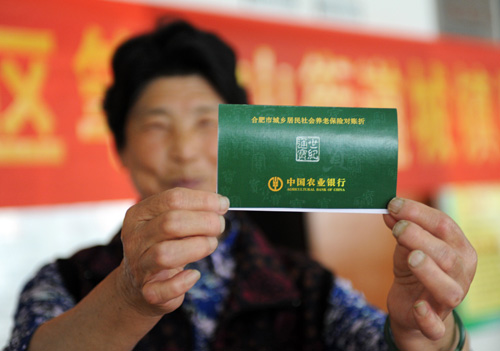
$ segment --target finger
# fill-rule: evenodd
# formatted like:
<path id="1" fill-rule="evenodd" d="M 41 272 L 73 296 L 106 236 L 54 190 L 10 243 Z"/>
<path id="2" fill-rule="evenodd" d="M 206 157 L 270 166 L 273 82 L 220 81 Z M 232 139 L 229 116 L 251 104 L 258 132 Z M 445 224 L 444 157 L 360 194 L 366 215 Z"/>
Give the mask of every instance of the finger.
<path id="1" fill-rule="evenodd" d="M 140 255 L 151 247 L 163 241 L 180 239 L 195 236 L 218 236 L 225 230 L 225 221 L 224 217 L 212 212 L 195 212 L 189 211 L 175 210 L 166 212 L 148 222 L 146 222 L 142 228 L 142 240 L 134 240 L 134 245 L 133 250 Z"/>
<path id="2" fill-rule="evenodd" d="M 415 223 L 433 235 L 453 245 L 454 247 L 463 246 L 468 242 L 465 236 L 459 227 L 448 215 L 438 210 L 412 200 L 397 198 L 393 198 L 388 205 L 388 209 L 391 217 L 392 217 L 397 221 L 404 219 Z"/>
<path id="3" fill-rule="evenodd" d="M 172 278 L 162 281 L 153 281 L 145 284 L 142 291 L 144 297 L 147 302 L 153 305 L 161 305 L 166 312 L 170 312 L 179 307 L 182 302 L 183 296 L 200 278 L 200 272 L 196 270 L 183 270 Z"/>
<path id="4" fill-rule="evenodd" d="M 122 231 L 122 239 L 125 251 L 129 256 L 133 253 L 140 255 L 152 246 L 161 241 L 199 235 L 214 236 L 220 235 L 225 229 L 225 220 L 223 216 L 213 212 L 178 210 L 173 210 L 162 213 L 148 221 L 141 224 L 140 229 L 140 236 L 137 230 L 126 235 L 126 232 Z"/>
<path id="5" fill-rule="evenodd" d="M 441 338 L 445 335 L 446 329 L 444 322 L 441 319 L 432 309 L 428 302 L 424 300 L 419 300 L 413 307 L 413 315 L 418 326 L 421 332 L 428 338 L 432 340 L 437 340 Z"/>
<path id="6" fill-rule="evenodd" d="M 132 238 L 134 252 L 141 253 L 145 251 L 154 245 L 162 241 L 180 239 L 192 236 L 219 236 L 225 229 L 225 220 L 223 216 L 212 212 L 196 212 L 180 210 L 176 210 L 166 212 L 143 224 L 141 228 L 141 241 L 136 238 Z"/>
<path id="7" fill-rule="evenodd" d="M 447 274 L 428 256 L 420 250 L 416 250 L 411 252 L 408 258 L 408 265 L 412 272 L 422 284 L 437 303 L 441 306 L 440 310 L 450 310 L 458 306 L 465 296 L 464 290 L 458 282 Z"/>
<path id="8" fill-rule="evenodd" d="M 164 240 L 181 238 L 200 235 L 213 236 L 218 236 L 225 230 L 225 220 L 223 216 L 213 212 L 178 210 L 173 210 L 161 214 L 148 223 L 146 230 L 152 231 L 152 238 L 155 242 Z"/>
<path id="9" fill-rule="evenodd" d="M 411 251 L 416 250 L 421 250 L 431 257 L 439 266 L 446 273 L 455 277 L 461 276 L 464 271 L 463 263 L 454 249 L 445 242 L 437 238 L 417 225 L 411 222 L 405 220 L 401 220 L 394 225 L 393 230 L 393 234 L 399 245 L 403 246 Z"/>
<path id="10" fill-rule="evenodd" d="M 407 260 L 410 252 L 407 248 L 401 245 L 397 244 L 393 256 L 394 265 L 393 272 L 396 278 L 400 278 L 404 277 L 409 278 L 413 276 L 409 270 L 408 264 Z"/>
<path id="11" fill-rule="evenodd" d="M 217 238 L 213 237 L 198 236 L 177 240 L 164 241 L 150 247 L 142 256 L 142 269 L 150 276 L 162 270 L 184 266 L 189 263 L 197 261 L 211 254 L 216 248 L 218 244 Z"/>
<path id="12" fill-rule="evenodd" d="M 138 220 L 149 220 L 168 210 L 177 210 L 208 211 L 222 214 L 226 213 L 229 207 L 229 202 L 228 198 L 221 195 L 204 191 L 182 188 L 174 188 L 151 196 L 145 200 L 141 201 L 140 206 L 134 206 L 134 214 Z"/>
<path id="13" fill-rule="evenodd" d="M 390 214 L 384 214 L 383 217 L 383 219 L 387 227 L 392 230 L 393 226 L 397 223 L 397 219 L 396 219 Z"/>

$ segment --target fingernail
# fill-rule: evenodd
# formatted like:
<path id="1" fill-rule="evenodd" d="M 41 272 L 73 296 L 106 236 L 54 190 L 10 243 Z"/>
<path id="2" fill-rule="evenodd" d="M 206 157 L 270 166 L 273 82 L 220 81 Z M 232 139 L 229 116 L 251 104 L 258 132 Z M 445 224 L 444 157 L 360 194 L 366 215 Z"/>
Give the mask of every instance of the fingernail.
<path id="1" fill-rule="evenodd" d="M 225 229 L 225 220 L 224 216 L 219 216 L 220 222 L 220 226 L 221 230 L 220 231 L 221 235 L 224 231 Z"/>
<path id="2" fill-rule="evenodd" d="M 423 301 L 421 301 L 414 305 L 414 308 L 417 314 L 421 317 L 425 317 L 428 311 L 428 309 L 426 303 Z"/>
<path id="3" fill-rule="evenodd" d="M 184 276 L 185 282 L 185 283 L 189 284 L 193 284 L 199 280 L 201 276 L 201 273 L 197 270 L 191 269 L 193 270 L 188 270 L 186 275 Z"/>
<path id="4" fill-rule="evenodd" d="M 392 231 L 393 235 L 397 238 L 403 233 L 407 226 L 408 226 L 409 222 L 405 221 L 406 220 L 401 220 L 395 224 Z"/>
<path id="5" fill-rule="evenodd" d="M 404 200 L 400 198 L 396 197 L 389 202 L 388 207 L 389 212 L 396 214 L 398 214 L 403 206 L 404 204 Z"/>
<path id="6" fill-rule="evenodd" d="M 426 255 L 421 251 L 420 250 L 416 250 L 410 253 L 408 260 L 409 264 L 413 267 L 417 267 L 425 258 Z"/>
<path id="7" fill-rule="evenodd" d="M 228 198 L 224 196 L 220 196 L 219 198 L 220 202 L 220 210 L 223 211 L 227 211 L 229 208 L 229 200 Z"/>
<path id="8" fill-rule="evenodd" d="M 216 237 L 207 237 L 207 238 L 211 251 L 213 251 L 217 248 L 218 244 L 218 241 Z"/>

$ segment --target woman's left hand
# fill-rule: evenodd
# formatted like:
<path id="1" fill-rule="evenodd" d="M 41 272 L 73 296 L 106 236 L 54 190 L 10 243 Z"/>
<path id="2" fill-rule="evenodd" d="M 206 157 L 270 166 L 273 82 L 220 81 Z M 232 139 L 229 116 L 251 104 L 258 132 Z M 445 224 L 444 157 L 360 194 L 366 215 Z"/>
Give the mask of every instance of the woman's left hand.
<path id="1" fill-rule="evenodd" d="M 422 350 L 423 345 L 429 345 L 428 350 L 453 347 L 456 342 L 452 310 L 459 305 L 466 295 L 474 276 L 477 264 L 477 254 L 457 224 L 447 215 L 440 211 L 411 200 L 395 198 L 388 205 L 389 214 L 384 216 L 385 223 L 392 231 L 397 241 L 394 253 L 394 281 L 389 293 L 387 303 L 394 339 L 401 350 Z"/>

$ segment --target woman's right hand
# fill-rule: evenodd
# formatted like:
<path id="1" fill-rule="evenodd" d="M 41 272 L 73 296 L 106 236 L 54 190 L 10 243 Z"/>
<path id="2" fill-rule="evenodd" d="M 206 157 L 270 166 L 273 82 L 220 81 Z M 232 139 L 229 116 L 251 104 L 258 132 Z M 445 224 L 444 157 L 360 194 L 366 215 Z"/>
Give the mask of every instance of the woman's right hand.
<path id="1" fill-rule="evenodd" d="M 200 272 L 193 270 L 183 270 L 186 264 L 202 259 L 212 253 L 217 247 L 217 238 L 225 229 L 224 215 L 229 207 L 229 199 L 218 194 L 182 188 L 174 188 L 150 197 L 133 206 L 128 210 L 124 220 L 121 236 L 123 246 L 124 258 L 118 270 L 117 281 L 119 291 L 130 306 L 144 316 L 159 317 L 176 309 L 182 304 L 185 293 L 200 279 Z"/>

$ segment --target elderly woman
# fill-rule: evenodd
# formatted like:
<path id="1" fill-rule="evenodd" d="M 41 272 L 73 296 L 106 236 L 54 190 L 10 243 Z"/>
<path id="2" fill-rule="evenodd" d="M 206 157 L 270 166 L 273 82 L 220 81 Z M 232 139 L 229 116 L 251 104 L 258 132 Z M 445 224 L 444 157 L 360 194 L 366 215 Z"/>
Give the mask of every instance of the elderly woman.
<path id="1" fill-rule="evenodd" d="M 113 60 L 114 82 L 106 94 L 105 109 L 122 163 L 128 170 L 141 200 L 127 211 L 121 231 L 108 245 L 91 248 L 44 266 L 26 286 L 21 296 L 12 337 L 6 350 L 351 350 L 468 350 L 458 315 L 452 311 L 466 295 L 476 268 L 476 254 L 458 226 L 443 213 L 414 201 L 395 198 L 388 205 L 389 214 L 383 218 L 397 240 L 394 256 L 394 281 L 387 300 L 388 315 L 370 306 L 343 281 L 303 254 L 274 248 L 246 214 L 228 212 L 229 199 L 216 193 L 218 103 L 246 103 L 246 96 L 235 80 L 235 58 L 231 49 L 215 35 L 199 30 L 184 22 L 176 21 L 162 26 L 153 32 L 130 39 L 117 50 Z"/>

